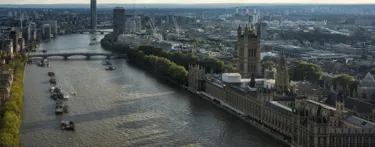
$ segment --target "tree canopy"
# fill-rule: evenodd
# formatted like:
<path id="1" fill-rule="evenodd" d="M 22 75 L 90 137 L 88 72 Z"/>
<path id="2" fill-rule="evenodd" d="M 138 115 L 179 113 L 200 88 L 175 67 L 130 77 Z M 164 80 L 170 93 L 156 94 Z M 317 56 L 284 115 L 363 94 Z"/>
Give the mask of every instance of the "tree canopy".
<path id="1" fill-rule="evenodd" d="M 204 58 L 200 58 L 192 54 L 186 54 L 178 52 L 170 52 L 163 50 L 164 49 L 154 47 L 150 45 L 141 45 L 143 46 L 139 46 L 137 50 L 141 52 L 146 55 L 151 55 L 161 57 L 168 59 L 178 65 L 182 66 L 186 69 L 188 69 L 189 64 L 199 64 L 205 67 L 206 68 L 206 72 L 208 72 L 212 71 L 216 73 L 229 72 L 233 72 L 237 69 L 233 66 L 225 64 L 224 62 L 216 58 L 210 58 L 212 57 Z M 129 52 L 135 52 L 136 50 L 137 49 L 130 49 L 130 47 L 125 45 L 115 44 L 114 41 L 115 35 L 110 34 L 105 36 L 105 38 L 101 40 L 101 44 L 103 48 L 113 51 L 129 54 Z"/>
<path id="2" fill-rule="evenodd" d="M 340 88 L 346 92 L 351 96 L 353 96 L 354 91 L 357 91 L 357 88 L 359 83 L 354 77 L 347 74 L 343 74 L 336 76 L 333 79 L 332 77 L 332 82 L 334 87 L 332 88 L 337 89 L 340 84 Z"/>
<path id="3" fill-rule="evenodd" d="M 262 63 L 263 69 L 272 69 L 275 65 L 276 64 L 272 61 L 267 61 Z"/>
<path id="4" fill-rule="evenodd" d="M 375 75 L 375 68 L 371 68 L 373 69 L 370 69 L 370 73 L 373 75 Z"/>
<path id="5" fill-rule="evenodd" d="M 346 86 L 350 84 L 351 82 L 355 81 L 354 77 L 351 76 L 347 74 L 342 74 L 337 76 L 336 76 L 333 78 L 332 79 L 333 84 L 337 85 Z"/>
<path id="6" fill-rule="evenodd" d="M 314 83 L 315 83 L 321 78 L 322 74 L 318 65 L 310 63 L 308 63 L 304 61 L 296 61 L 296 64 L 294 68 L 292 69 L 291 76 L 290 76 L 292 80 L 297 81 L 302 81 L 306 80 L 311 82 Z"/>
<path id="7" fill-rule="evenodd" d="M 18 147 L 20 140 L 20 135 L 19 135 L 21 123 L 21 115 L 23 100 L 23 81 L 24 67 L 26 58 L 25 55 L 21 55 L 17 54 L 10 62 L 9 67 L 13 69 L 14 75 L 14 80 L 12 85 L 10 95 L 8 99 L 6 99 L 3 109 L 2 114 L 3 117 L 1 121 L 0 142 L 0 146 L 5 147 Z"/>

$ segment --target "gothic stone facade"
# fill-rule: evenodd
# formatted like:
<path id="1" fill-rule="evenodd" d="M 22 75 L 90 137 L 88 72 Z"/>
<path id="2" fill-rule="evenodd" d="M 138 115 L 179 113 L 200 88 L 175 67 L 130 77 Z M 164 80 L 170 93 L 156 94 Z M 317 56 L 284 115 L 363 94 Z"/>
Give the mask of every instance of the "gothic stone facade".
<path id="1" fill-rule="evenodd" d="M 229 83 L 221 83 L 214 79 L 204 79 L 204 90 L 201 91 L 210 95 L 221 101 L 234 107 L 245 113 L 248 119 L 257 122 L 270 130 L 273 134 L 277 134 L 290 142 L 291 146 L 296 147 L 371 147 L 375 146 L 375 124 L 354 116 L 344 110 L 344 96 L 340 92 L 336 101 L 336 107 L 332 107 L 316 101 L 312 97 L 317 95 L 299 95 L 289 96 L 294 99 L 284 99 L 282 95 L 277 94 L 276 90 L 265 88 L 259 88 L 255 91 L 248 91 L 235 84 Z M 196 87 L 201 87 L 196 84 L 201 82 L 191 82 L 199 79 L 203 76 L 189 76 L 189 87 L 191 87 L 191 91 L 199 91 Z M 195 70 L 189 70 L 189 74 L 193 75 L 199 73 L 196 67 Z M 283 99 L 288 102 L 282 102 Z"/>
<path id="2" fill-rule="evenodd" d="M 260 61 L 260 39 L 259 35 L 256 35 L 255 30 L 253 26 L 246 26 L 242 34 L 242 29 L 240 25 L 238 28 L 237 42 L 237 46 L 236 50 L 237 50 L 236 62 L 237 68 L 241 75 L 245 77 L 250 77 L 252 73 L 253 74 L 257 75 L 256 76 L 260 77 L 262 76 L 261 72 Z"/>

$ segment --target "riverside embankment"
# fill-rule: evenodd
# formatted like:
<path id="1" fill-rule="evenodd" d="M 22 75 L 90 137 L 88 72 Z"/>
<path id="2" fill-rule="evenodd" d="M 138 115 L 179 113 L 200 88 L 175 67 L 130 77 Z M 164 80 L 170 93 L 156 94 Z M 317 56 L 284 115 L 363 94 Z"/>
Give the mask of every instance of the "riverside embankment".
<path id="1" fill-rule="evenodd" d="M 6 99 L 4 104 L 2 104 L 1 113 L 2 119 L 1 117 L 0 136 L 0 147 L 18 147 L 20 144 L 20 133 L 19 135 L 21 124 L 21 118 L 23 102 L 24 92 L 24 77 L 26 61 L 25 55 L 16 54 L 10 62 L 5 68 L 9 68 L 9 72 L 13 75 L 13 81 L 12 83 L 9 97 Z"/>
<path id="2" fill-rule="evenodd" d="M 113 71 L 105 71 L 105 67 L 101 64 L 104 59 L 99 57 L 88 60 L 78 57 L 73 57 L 66 61 L 57 57 L 50 60 L 51 67 L 47 68 L 42 68 L 32 64 L 27 65 L 24 81 L 24 99 L 21 135 L 21 147 L 63 147 L 88 146 L 113 147 L 128 146 L 132 147 L 141 146 L 178 146 L 233 147 L 253 146 L 260 147 L 284 147 L 284 145 L 234 116 L 186 91 L 166 83 L 162 80 L 156 78 L 151 74 L 133 66 L 122 59 L 112 59 L 112 63 L 117 69 Z M 46 43 L 41 43 L 40 48 L 45 49 L 49 52 L 107 52 L 98 45 L 89 46 L 91 36 L 87 34 L 73 34 L 59 37 Z M 47 71 L 55 71 L 57 82 L 68 92 L 77 92 L 76 96 L 70 98 L 66 103 L 69 107 L 69 113 L 62 116 L 55 116 L 54 111 L 55 103 L 50 97 L 48 89 L 52 86 L 48 83 Z M 75 122 L 77 132 L 61 131 L 58 124 L 62 120 L 70 120 Z"/>
<path id="3" fill-rule="evenodd" d="M 167 52 L 161 49 L 146 45 L 147 46 L 141 46 L 137 49 L 132 49 L 125 45 L 121 44 L 117 44 L 113 40 L 114 36 L 108 35 L 101 41 L 102 46 L 106 49 L 113 51 L 117 51 L 123 53 L 128 54 L 130 61 L 142 67 L 147 70 L 153 70 L 157 74 L 161 74 L 165 76 L 163 77 L 178 82 L 181 84 L 187 83 L 187 78 L 182 80 L 179 76 L 179 78 L 169 78 L 172 76 L 164 73 L 163 68 L 168 67 L 165 69 L 171 69 L 169 66 L 160 66 L 160 61 L 155 60 L 148 61 L 149 56 L 160 58 L 169 62 L 174 61 L 171 63 L 179 63 L 176 65 L 180 65 L 182 69 L 177 70 L 185 71 L 190 64 L 198 64 L 206 68 L 207 71 L 213 71 L 217 72 L 228 71 L 234 71 L 234 68 L 221 62 L 216 59 L 207 60 L 203 59 L 199 59 L 193 55 L 190 54 L 172 53 Z M 199 94 L 194 91 L 190 91 L 195 95 L 201 98 L 208 100 L 216 105 L 232 114 L 256 127 L 262 131 L 269 134 L 276 139 L 285 144 L 290 144 L 280 134 L 274 133 L 266 126 L 258 122 L 254 121 L 250 118 L 245 118 L 237 113 L 233 113 L 233 110 L 225 105 L 221 105 L 203 95 Z M 175 72 L 176 70 L 166 72 Z M 161 67 L 161 70 L 156 70 Z"/>

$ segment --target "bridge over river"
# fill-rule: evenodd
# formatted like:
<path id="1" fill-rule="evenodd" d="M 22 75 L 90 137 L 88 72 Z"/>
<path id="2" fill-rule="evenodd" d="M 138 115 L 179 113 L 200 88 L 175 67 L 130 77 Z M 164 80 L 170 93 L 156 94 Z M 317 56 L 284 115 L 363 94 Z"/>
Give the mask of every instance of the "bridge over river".
<path id="1" fill-rule="evenodd" d="M 93 34 L 95 32 L 102 34 L 109 33 L 113 32 L 110 30 L 99 30 L 85 29 L 79 29 L 81 30 L 77 30 L 74 32 L 78 32 L 82 34 L 84 33 L 88 33 Z"/>
<path id="2" fill-rule="evenodd" d="M 45 59 L 49 57 L 64 57 L 62 58 L 67 59 L 72 56 L 82 56 L 86 58 L 87 59 L 89 59 L 94 56 L 103 56 L 107 58 L 107 59 L 114 58 L 123 58 L 127 56 L 124 54 L 106 53 L 99 53 L 81 52 L 72 52 L 70 53 L 48 53 L 32 54 L 28 56 L 29 59 L 36 58 L 43 58 Z"/>

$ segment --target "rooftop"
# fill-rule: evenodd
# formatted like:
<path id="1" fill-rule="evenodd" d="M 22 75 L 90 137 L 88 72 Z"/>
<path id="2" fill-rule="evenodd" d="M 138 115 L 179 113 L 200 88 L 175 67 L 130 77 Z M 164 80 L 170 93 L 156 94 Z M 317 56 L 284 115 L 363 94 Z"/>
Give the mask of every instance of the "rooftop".
<path id="1" fill-rule="evenodd" d="M 375 123 L 373 123 L 369 121 L 353 116 L 349 116 L 345 118 L 344 121 L 357 126 L 363 128 L 375 128 Z"/>
<path id="2" fill-rule="evenodd" d="M 321 106 L 321 107 L 325 109 L 332 110 L 336 111 L 336 108 L 330 106 L 316 101 L 308 99 L 307 102 L 309 102 L 315 105 Z"/>
<path id="3" fill-rule="evenodd" d="M 345 104 L 345 108 L 347 108 L 351 110 L 355 110 L 355 108 L 358 113 L 373 113 L 371 112 L 375 109 L 375 105 L 371 104 L 372 103 L 365 102 L 361 100 L 356 99 L 348 97 L 345 97 L 344 100 Z M 330 106 L 335 106 L 335 105 L 337 98 L 337 93 L 332 92 L 328 92 L 330 93 L 327 93 L 327 99 L 324 103 Z"/>
<path id="4" fill-rule="evenodd" d="M 360 81 L 360 85 L 363 87 L 375 87 L 375 80 L 369 71 L 364 78 Z"/>
<path id="5" fill-rule="evenodd" d="M 291 108 L 281 104 L 279 102 L 275 101 L 271 101 L 268 103 L 272 103 L 271 104 L 276 106 L 282 109 L 286 110 L 290 112 L 292 112 L 292 109 Z"/>

